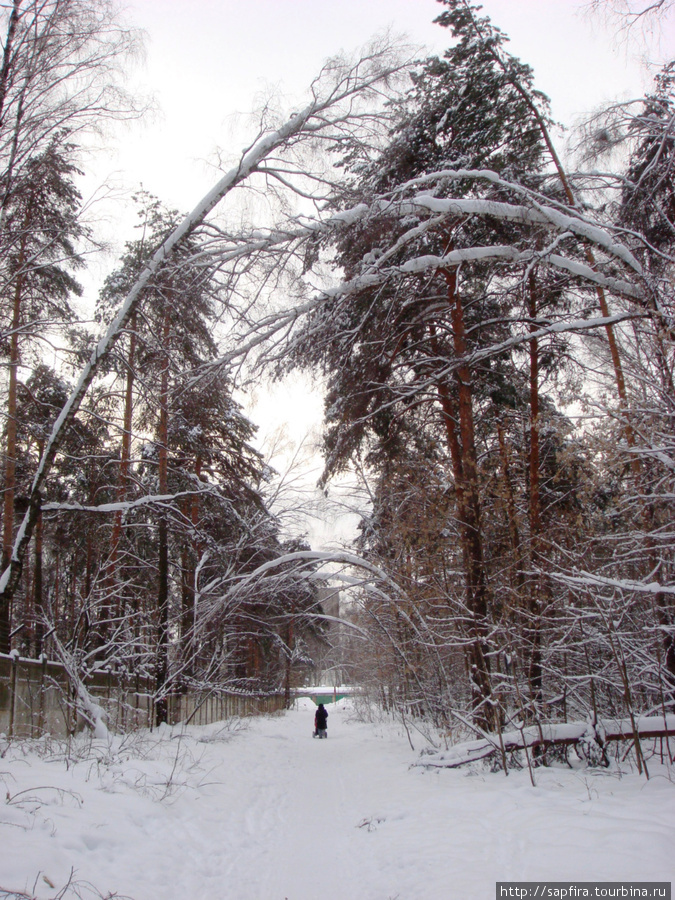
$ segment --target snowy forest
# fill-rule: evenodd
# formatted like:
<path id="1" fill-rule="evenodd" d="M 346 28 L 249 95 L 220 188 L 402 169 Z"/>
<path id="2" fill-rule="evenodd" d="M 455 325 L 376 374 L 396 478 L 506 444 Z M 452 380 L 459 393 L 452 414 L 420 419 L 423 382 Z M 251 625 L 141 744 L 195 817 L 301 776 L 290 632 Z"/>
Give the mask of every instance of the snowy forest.
<path id="1" fill-rule="evenodd" d="M 96 671 L 139 672 L 154 682 L 158 723 L 166 720 L 165 696 L 195 688 L 289 695 L 321 651 L 374 703 L 437 734 L 459 727 L 464 737 L 544 728 L 614 719 L 642 769 L 641 736 L 674 733 L 675 698 L 675 62 L 660 68 L 646 96 L 600 110 L 565 145 L 530 66 L 510 53 L 507 36 L 470 0 L 443 0 L 431 13 L 448 38 L 445 55 L 422 59 L 381 38 L 356 59 L 334 58 L 318 74 L 300 111 L 261 110 L 247 147 L 188 214 L 141 189 L 126 203 L 136 222 L 96 297 L 86 296 L 90 260 L 103 250 L 80 191 L 91 136 L 143 115 L 142 103 L 125 90 L 122 75 L 139 41 L 107 0 L 13 0 L 2 5 L 0 83 L 0 253 L 3 477 L 0 654 L 61 660 L 76 680 Z M 325 388 L 321 489 L 347 478 L 366 501 L 353 544 L 328 550 L 314 547 L 279 514 L 279 478 L 260 448 L 244 404 L 247 392 L 299 372 Z M 339 587 L 343 599 L 339 648 L 320 597 L 327 586 Z"/>

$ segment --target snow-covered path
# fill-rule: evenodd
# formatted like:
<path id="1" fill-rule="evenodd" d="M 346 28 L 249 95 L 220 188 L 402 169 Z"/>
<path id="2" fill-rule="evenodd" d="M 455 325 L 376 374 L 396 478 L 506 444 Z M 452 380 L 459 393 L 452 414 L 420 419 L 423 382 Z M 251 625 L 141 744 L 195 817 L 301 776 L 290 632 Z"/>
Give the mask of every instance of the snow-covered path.
<path id="1" fill-rule="evenodd" d="M 188 730 L 188 735 L 147 739 L 128 754 L 82 753 L 82 760 L 71 766 L 10 752 L 0 765 L 11 801 L 0 807 L 0 887 L 33 891 L 39 899 L 55 895 L 43 876 L 58 888 L 75 868 L 75 878 L 138 900 L 417 900 L 494 897 L 496 880 L 671 880 L 675 870 L 675 787 L 663 770 L 648 782 L 636 776 L 552 768 L 538 771 L 535 789 L 524 771 L 509 775 L 409 769 L 416 756 L 394 727 L 353 721 L 347 710 L 330 708 L 328 741 L 311 739 L 312 708 L 305 702 L 287 715 L 252 720 L 246 730 L 229 741 L 216 740 L 218 727 Z"/>

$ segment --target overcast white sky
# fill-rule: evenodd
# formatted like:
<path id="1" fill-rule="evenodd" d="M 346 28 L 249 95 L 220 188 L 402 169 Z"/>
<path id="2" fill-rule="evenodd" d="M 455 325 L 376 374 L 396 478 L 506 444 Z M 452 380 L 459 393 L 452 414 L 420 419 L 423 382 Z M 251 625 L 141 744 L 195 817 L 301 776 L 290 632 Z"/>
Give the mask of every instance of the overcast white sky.
<path id="1" fill-rule="evenodd" d="M 355 51 L 376 34 L 388 29 L 440 55 L 450 41 L 448 32 L 432 22 L 443 9 L 435 0 L 130 0 L 125 5 L 127 22 L 146 31 L 146 58 L 130 82 L 155 98 L 159 113 L 120 136 L 116 149 L 98 158 L 97 178 L 111 177 L 130 191 L 142 186 L 182 212 L 191 209 L 219 176 L 207 163 L 219 147 L 229 156 L 238 151 L 246 116 L 271 92 L 288 99 L 289 109 L 302 101 L 304 91 L 327 58 L 342 51 Z M 538 87 L 550 96 L 554 117 L 567 126 L 607 100 L 640 96 L 652 80 L 648 69 L 639 58 L 639 41 L 622 42 L 579 0 L 483 0 L 484 11 L 511 39 L 511 51 L 534 68 Z M 288 419 L 294 441 L 319 426 L 323 401 L 300 377 L 270 393 L 263 388 L 249 414 L 268 431 Z M 675 26 L 672 17 L 663 27 L 660 45 L 652 40 L 648 53 L 655 62 L 675 54 Z M 113 214 L 114 236 L 121 247 L 131 223 L 128 204 Z M 318 543 L 335 532 L 332 526 L 314 530 L 313 540 Z M 233 142 L 233 116 L 240 116 L 235 147 Z M 309 480 L 314 483 L 318 473 L 315 469 Z"/>

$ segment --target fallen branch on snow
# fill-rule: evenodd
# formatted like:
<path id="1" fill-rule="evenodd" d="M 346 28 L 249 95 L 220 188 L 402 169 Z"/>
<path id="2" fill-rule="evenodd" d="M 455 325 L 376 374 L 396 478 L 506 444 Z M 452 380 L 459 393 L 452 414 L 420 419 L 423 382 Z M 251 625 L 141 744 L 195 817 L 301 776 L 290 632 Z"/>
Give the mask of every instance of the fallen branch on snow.
<path id="1" fill-rule="evenodd" d="M 641 739 L 675 737 L 675 713 L 665 716 L 635 717 L 635 732 L 631 719 L 606 719 L 594 724 L 587 722 L 542 724 L 502 733 L 500 742 L 500 735 L 490 735 L 482 739 L 460 743 L 446 750 L 426 755 L 412 765 L 421 767 L 455 768 L 477 760 L 486 759 L 501 753 L 501 746 L 507 752 L 538 748 L 547 749 L 554 746 L 585 745 L 603 748 L 607 741 L 634 740 L 636 730 Z"/>

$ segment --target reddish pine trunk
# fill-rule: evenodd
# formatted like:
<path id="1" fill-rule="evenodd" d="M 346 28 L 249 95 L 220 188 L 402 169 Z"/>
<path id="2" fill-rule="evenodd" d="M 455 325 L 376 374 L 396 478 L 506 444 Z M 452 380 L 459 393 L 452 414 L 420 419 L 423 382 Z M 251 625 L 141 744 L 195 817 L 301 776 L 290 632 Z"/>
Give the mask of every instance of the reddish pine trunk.
<path id="1" fill-rule="evenodd" d="M 291 659 L 291 651 L 293 640 L 293 626 L 290 622 L 286 628 L 286 641 L 287 651 L 285 663 L 284 694 L 284 700 L 285 708 L 289 709 L 291 705 L 291 674 L 292 670 Z"/>
<path id="2" fill-rule="evenodd" d="M 23 269 L 26 253 L 27 230 L 31 212 L 29 203 L 19 254 L 18 263 L 19 268 L 13 298 L 8 387 L 3 509 L 2 556 L 2 572 L 10 565 L 13 547 L 16 477 L 17 427 L 17 402 L 19 351 L 19 333 L 21 322 L 21 309 L 24 279 Z M 6 653 L 10 651 L 11 610 L 9 600 L 3 598 L 0 608 L 0 652 Z"/>
<path id="3" fill-rule="evenodd" d="M 457 283 L 457 271 L 453 269 L 445 271 L 453 330 L 454 355 L 458 363 L 456 370 L 458 397 L 459 445 L 461 452 L 461 466 L 463 502 L 460 508 L 463 557 L 465 567 L 467 612 L 470 622 L 469 668 L 476 722 L 482 727 L 488 729 L 492 726 L 490 663 L 488 653 L 488 587 L 484 568 L 477 461 L 474 426 L 471 370 L 466 362 L 467 346 L 463 307 Z M 451 420 L 446 414 L 446 431 Z"/>
<path id="4" fill-rule="evenodd" d="M 190 553 L 190 548 L 186 543 L 183 548 L 182 557 L 182 622 L 183 652 L 185 657 L 189 652 L 189 638 L 194 622 L 195 584 L 195 568 Z M 194 555 L 199 556 L 201 549 L 196 538 L 200 512 L 199 496 L 195 493 L 186 500 L 183 510 L 185 517 L 189 519 L 193 533 L 192 550 Z M 195 472 L 196 482 L 200 480 L 202 465 L 202 457 L 198 454 L 195 460 Z M 185 671 L 189 671 L 189 666 Z"/>
<path id="5" fill-rule="evenodd" d="M 125 501 L 128 495 L 133 413 L 133 394 L 135 377 L 136 315 L 134 314 L 131 319 L 124 406 L 120 466 L 117 493 L 117 500 L 121 503 Z M 114 516 L 108 565 L 104 578 L 104 588 L 112 594 L 116 591 L 118 576 L 119 545 L 122 533 L 123 511 L 119 509 Z M 116 602 L 113 611 L 113 616 L 122 616 L 124 612 L 121 595 Z"/>
<path id="6" fill-rule="evenodd" d="M 192 625 L 193 616 L 194 596 L 193 580 L 194 576 L 194 568 L 191 563 L 189 552 L 189 547 L 186 541 L 181 550 L 182 588 L 182 603 L 181 634 L 183 641 L 184 656 L 186 654 L 189 643 L 189 637 Z"/>

